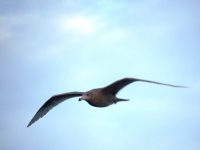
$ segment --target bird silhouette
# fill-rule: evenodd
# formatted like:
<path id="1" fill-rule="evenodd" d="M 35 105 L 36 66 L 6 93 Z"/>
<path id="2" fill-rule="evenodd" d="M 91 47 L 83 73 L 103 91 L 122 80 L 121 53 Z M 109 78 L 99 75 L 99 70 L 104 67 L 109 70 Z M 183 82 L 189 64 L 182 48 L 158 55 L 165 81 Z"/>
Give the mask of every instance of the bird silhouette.
<path id="1" fill-rule="evenodd" d="M 125 99 L 117 98 L 116 95 L 120 90 L 129 84 L 133 82 L 139 81 L 157 84 L 168 86 L 181 88 L 185 88 L 185 86 L 181 86 L 163 83 L 147 80 L 135 78 L 124 78 L 119 80 L 118 80 L 109 85 L 102 88 L 98 88 L 85 92 L 70 92 L 59 94 L 53 96 L 43 104 L 39 110 L 36 113 L 29 123 L 27 127 L 31 126 L 32 124 L 45 115 L 54 107 L 60 103 L 70 98 L 76 97 L 80 96 L 79 101 L 84 100 L 90 104 L 91 105 L 97 107 L 104 107 L 108 106 L 112 104 L 116 104 L 118 102 L 124 101 L 128 101 L 128 99 Z"/>

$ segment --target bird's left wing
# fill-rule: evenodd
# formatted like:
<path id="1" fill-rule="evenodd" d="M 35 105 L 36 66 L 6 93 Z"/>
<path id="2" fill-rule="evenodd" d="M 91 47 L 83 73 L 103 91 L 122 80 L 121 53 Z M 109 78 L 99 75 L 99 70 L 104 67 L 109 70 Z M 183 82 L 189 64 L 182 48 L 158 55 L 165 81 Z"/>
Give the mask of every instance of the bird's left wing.
<path id="1" fill-rule="evenodd" d="M 31 126 L 31 125 L 39 119 L 43 117 L 45 115 L 54 107 L 65 100 L 73 97 L 81 96 L 84 92 L 68 92 L 70 93 L 66 93 L 58 94 L 53 96 L 42 105 L 40 109 L 39 109 L 35 115 L 29 123 L 27 127 Z"/>
<path id="2" fill-rule="evenodd" d="M 135 78 L 125 78 L 118 80 L 111 84 L 101 89 L 104 91 L 108 93 L 110 93 L 114 95 L 115 95 L 123 88 L 129 84 L 134 82 L 139 81 L 151 83 L 163 85 L 167 86 L 176 87 L 185 88 L 185 86 L 174 85 L 170 84 L 163 83 L 147 80 Z"/>

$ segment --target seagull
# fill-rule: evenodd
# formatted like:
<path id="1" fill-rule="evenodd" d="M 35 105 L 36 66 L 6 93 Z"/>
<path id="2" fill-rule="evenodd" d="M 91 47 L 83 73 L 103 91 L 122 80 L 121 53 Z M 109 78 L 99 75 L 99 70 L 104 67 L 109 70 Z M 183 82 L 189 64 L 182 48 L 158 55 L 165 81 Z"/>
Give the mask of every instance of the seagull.
<path id="1" fill-rule="evenodd" d="M 86 92 L 76 92 L 78 91 L 73 92 L 69 92 L 55 95 L 51 97 L 44 103 L 36 113 L 29 123 L 27 127 L 31 126 L 34 123 L 45 115 L 54 107 L 64 101 L 71 98 L 76 97 L 80 97 L 79 100 L 79 101 L 84 100 L 89 104 L 92 106 L 97 107 L 106 107 L 110 105 L 115 104 L 119 102 L 126 101 L 130 101 L 127 99 L 123 99 L 116 97 L 117 93 L 123 88 L 129 84 L 134 82 L 139 81 L 150 83 L 174 87 L 181 88 L 187 88 L 184 86 L 175 85 L 163 83 L 147 80 L 135 78 L 128 78 L 128 77 L 116 81 L 102 88 L 98 88 L 90 90 Z"/>

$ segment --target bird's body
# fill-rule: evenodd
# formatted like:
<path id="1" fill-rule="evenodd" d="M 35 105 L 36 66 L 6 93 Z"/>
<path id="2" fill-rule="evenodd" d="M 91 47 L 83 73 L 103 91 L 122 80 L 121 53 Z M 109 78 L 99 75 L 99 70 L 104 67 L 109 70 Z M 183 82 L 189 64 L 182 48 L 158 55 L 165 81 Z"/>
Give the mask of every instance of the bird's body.
<path id="1" fill-rule="evenodd" d="M 103 93 L 102 88 L 97 88 L 99 89 L 94 89 L 87 92 L 87 94 L 83 95 L 82 98 L 78 99 L 81 100 L 82 100 L 82 99 L 87 101 L 90 105 L 97 107 L 105 107 L 110 105 L 113 104 L 115 97 L 114 95 L 107 93 Z M 87 98 L 90 97 L 90 99 Z"/>
<path id="2" fill-rule="evenodd" d="M 44 116 L 50 110 L 57 105 L 67 99 L 75 97 L 80 96 L 79 101 L 84 100 L 88 102 L 91 106 L 100 107 L 105 107 L 116 103 L 122 101 L 129 101 L 126 99 L 121 99 L 116 97 L 116 95 L 122 88 L 131 83 L 136 81 L 140 81 L 145 82 L 157 84 L 174 87 L 185 87 L 183 86 L 179 86 L 168 84 L 158 82 L 147 80 L 140 79 L 134 78 L 123 78 L 123 79 L 116 81 L 113 83 L 109 85 L 102 88 L 98 88 L 85 92 L 72 92 L 60 94 L 52 96 L 49 100 L 45 102 L 32 119 L 28 125 L 28 127 L 31 125 L 40 118 Z"/>
<path id="3" fill-rule="evenodd" d="M 82 96 L 79 100 L 79 101 L 82 100 L 86 100 L 91 106 L 98 107 L 106 107 L 110 105 L 115 104 L 120 101 L 124 101 L 122 100 L 124 99 L 119 99 L 114 95 L 110 93 L 104 92 L 102 89 L 104 88 L 99 88 L 97 89 L 93 89 L 85 93 L 87 94 L 83 95 Z M 125 101 L 127 101 L 127 100 L 123 100 Z M 89 97 L 91 98 L 88 98 Z"/>

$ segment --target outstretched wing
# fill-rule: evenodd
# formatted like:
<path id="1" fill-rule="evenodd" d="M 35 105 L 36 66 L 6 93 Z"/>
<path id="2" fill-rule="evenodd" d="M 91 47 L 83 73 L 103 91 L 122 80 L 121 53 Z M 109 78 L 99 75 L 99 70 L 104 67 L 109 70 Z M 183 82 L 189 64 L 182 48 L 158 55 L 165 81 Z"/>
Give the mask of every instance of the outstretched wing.
<path id="1" fill-rule="evenodd" d="M 39 119 L 43 117 L 46 114 L 54 107 L 65 100 L 73 97 L 81 96 L 84 93 L 82 92 L 71 92 L 69 93 L 64 93 L 52 96 L 49 100 L 45 102 L 42 106 L 37 112 L 30 122 L 29 123 L 27 127 L 31 126 L 31 125 Z"/>
<path id="2" fill-rule="evenodd" d="M 153 81 L 140 79 L 134 78 L 124 78 L 119 80 L 118 80 L 111 84 L 107 86 L 102 89 L 103 91 L 108 92 L 114 95 L 115 95 L 124 87 L 133 82 L 138 81 L 146 82 L 151 83 L 163 85 L 167 86 L 176 87 L 184 88 L 184 86 L 181 86 L 169 84 L 157 82 Z"/>

